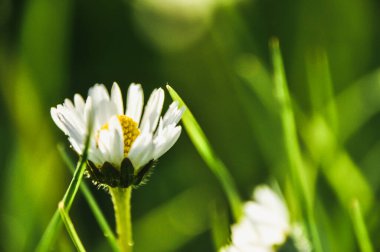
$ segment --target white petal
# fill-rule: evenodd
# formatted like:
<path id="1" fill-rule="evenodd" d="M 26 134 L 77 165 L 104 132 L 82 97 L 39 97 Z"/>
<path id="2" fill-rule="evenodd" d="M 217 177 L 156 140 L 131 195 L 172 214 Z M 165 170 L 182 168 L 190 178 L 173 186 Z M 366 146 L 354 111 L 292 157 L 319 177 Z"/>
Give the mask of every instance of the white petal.
<path id="1" fill-rule="evenodd" d="M 89 126 L 90 122 L 92 124 L 90 128 L 92 128 L 94 132 L 95 131 L 94 126 L 94 120 L 95 114 L 96 112 L 94 107 L 92 101 L 91 97 L 87 97 L 84 107 L 84 110 L 83 115 L 84 121 L 88 129 L 90 125 Z"/>
<path id="2" fill-rule="evenodd" d="M 159 118 L 162 110 L 164 99 L 164 92 L 160 87 L 159 89 L 155 89 L 152 93 L 145 108 L 145 109 L 141 124 L 141 129 L 143 130 L 147 127 L 151 133 L 152 132 L 156 129 Z"/>
<path id="3" fill-rule="evenodd" d="M 116 107 L 117 111 L 118 114 L 120 115 L 124 114 L 123 107 L 123 103 L 121 91 L 117 83 L 115 82 L 114 81 L 111 91 L 111 99 L 114 103 Z"/>
<path id="4" fill-rule="evenodd" d="M 172 102 L 168 109 L 163 118 L 163 127 L 164 127 L 171 124 L 177 124 L 181 118 L 185 110 L 185 107 L 178 108 L 178 103 L 179 102 L 175 101 L 173 102 Z"/>
<path id="5" fill-rule="evenodd" d="M 74 104 L 77 111 L 79 113 L 83 115 L 85 106 L 85 104 L 84 100 L 82 96 L 78 94 L 75 94 L 74 97 Z"/>
<path id="6" fill-rule="evenodd" d="M 147 122 L 145 123 L 144 124 L 140 126 L 140 130 L 141 132 L 145 132 L 152 133 L 150 130 L 150 123 L 149 119 L 145 121 Z"/>
<path id="7" fill-rule="evenodd" d="M 285 230 L 289 229 L 289 222 L 290 224 L 289 218 L 289 214 L 286 206 L 283 200 L 270 188 L 267 186 L 263 185 L 261 186 L 257 186 L 254 192 L 254 197 L 258 204 L 264 206 L 272 213 L 273 217 L 272 219 L 276 218 L 277 220 L 277 226 Z"/>
<path id="8" fill-rule="evenodd" d="M 84 124 L 84 122 L 83 113 L 79 111 L 78 110 L 74 105 L 71 100 L 67 99 L 66 98 L 62 106 L 64 107 L 66 111 L 71 111 L 69 112 L 73 114 L 74 117 L 75 115 L 75 120 L 80 122 L 80 124 Z"/>
<path id="9" fill-rule="evenodd" d="M 159 123 L 158 127 L 156 131 L 156 135 L 160 134 L 161 131 L 168 126 L 172 124 L 176 125 L 178 123 L 182 116 L 185 110 L 185 107 L 178 108 L 178 102 L 176 101 L 174 101 L 169 107 L 168 111 L 167 111 L 162 119 L 161 117 Z"/>
<path id="10" fill-rule="evenodd" d="M 77 116 L 75 112 L 61 105 L 58 105 L 57 108 L 51 108 L 51 114 L 54 121 L 57 125 L 65 134 L 69 136 L 69 139 L 76 151 L 80 154 L 82 154 L 82 148 L 84 140 L 86 133 L 85 127 L 82 122 Z"/>
<path id="11" fill-rule="evenodd" d="M 71 137 L 68 138 L 68 139 L 72 147 L 77 153 L 81 155 L 82 153 L 83 155 L 84 145 L 80 140 L 77 140 Z"/>
<path id="12" fill-rule="evenodd" d="M 104 158 L 102 154 L 97 147 L 94 146 L 90 148 L 88 152 L 88 159 L 92 161 L 95 165 L 99 167 L 102 166 L 106 159 Z"/>
<path id="13" fill-rule="evenodd" d="M 95 129 L 99 129 L 106 123 L 110 120 L 112 116 L 118 115 L 116 106 L 113 102 L 104 100 L 102 102 L 98 103 L 96 108 L 95 109 L 95 119 L 94 123 Z"/>
<path id="14" fill-rule="evenodd" d="M 181 131 L 181 126 L 175 126 L 175 124 L 172 124 L 165 128 L 155 137 L 154 142 L 154 150 L 153 159 L 157 159 L 167 152 L 175 143 L 178 139 L 180 135 Z"/>
<path id="15" fill-rule="evenodd" d="M 271 189 L 267 186 L 258 186 L 254 192 L 254 197 L 255 201 L 249 201 L 244 204 L 244 214 L 241 220 L 232 226 L 231 232 L 232 244 L 239 251 L 247 252 L 250 251 L 255 251 L 272 252 L 276 246 L 283 244 L 286 240 L 290 232 L 290 227 L 288 214 L 286 206 L 283 200 Z"/>
<path id="16" fill-rule="evenodd" d="M 86 138 L 89 134 L 91 138 L 90 141 L 90 147 L 88 148 L 92 148 L 93 145 L 96 146 L 96 142 L 95 139 L 97 130 L 98 130 L 95 125 L 97 120 L 96 119 L 96 110 L 93 105 L 91 97 L 87 97 L 84 107 L 83 117 L 84 119 L 84 124 L 86 128 Z M 89 132 L 87 131 L 92 130 Z"/>
<path id="17" fill-rule="evenodd" d="M 59 115 L 59 118 L 64 125 L 67 125 L 74 130 L 77 131 L 82 134 L 85 134 L 86 128 L 82 117 L 79 116 L 75 110 L 69 109 L 65 107 L 57 106 L 57 110 Z M 69 129 L 69 133 L 70 135 L 70 131 Z M 66 127 L 67 129 L 69 128 L 67 127 Z"/>
<path id="18" fill-rule="evenodd" d="M 258 203 L 269 207 L 274 209 L 279 208 L 285 212 L 287 212 L 283 200 L 269 187 L 265 185 L 259 185 L 261 186 L 257 186 L 255 190 L 254 189 L 253 197 Z"/>
<path id="19" fill-rule="evenodd" d="M 110 100 L 109 95 L 107 90 L 103 84 L 95 84 L 94 86 L 89 89 L 89 95 L 92 99 L 93 103 L 95 106 L 99 103 L 105 100 L 108 101 Z"/>
<path id="20" fill-rule="evenodd" d="M 232 239 L 232 243 L 239 247 L 240 246 L 251 244 L 251 245 L 256 244 L 259 242 L 258 235 L 257 231 L 250 221 L 246 218 L 242 218 L 239 223 L 233 225 L 231 231 Z"/>
<path id="21" fill-rule="evenodd" d="M 220 249 L 219 252 L 245 252 L 239 249 L 233 245 L 228 245 L 230 246 L 226 246 Z"/>
<path id="22" fill-rule="evenodd" d="M 63 131 L 65 135 L 68 135 L 68 132 L 66 128 L 62 123 L 58 116 L 57 108 L 53 107 L 52 107 L 50 111 L 51 116 L 56 125 Z"/>
<path id="23" fill-rule="evenodd" d="M 129 86 L 127 96 L 126 115 L 134 120 L 138 124 L 139 124 L 141 117 L 143 107 L 144 97 L 142 88 L 140 84 L 135 84 L 133 83 Z"/>
<path id="24" fill-rule="evenodd" d="M 74 110 L 75 108 L 71 100 L 70 100 L 66 98 L 64 101 L 64 106 L 70 109 L 70 110 Z"/>
<path id="25" fill-rule="evenodd" d="M 152 133 L 148 132 L 143 133 L 138 136 L 132 145 L 128 157 L 131 161 L 135 169 L 137 169 L 137 170 L 141 168 L 146 164 L 153 159 L 153 153 L 154 149 L 153 142 L 153 138 Z"/>
<path id="26" fill-rule="evenodd" d="M 110 120 L 109 125 L 109 131 L 114 132 L 113 136 L 112 151 L 114 157 L 113 158 L 115 161 L 117 167 L 120 165 L 124 157 L 124 146 L 123 133 L 122 128 L 119 121 L 116 116 Z"/>
<path id="27" fill-rule="evenodd" d="M 276 212 L 271 210 L 264 206 L 253 202 L 249 202 L 245 207 L 245 212 L 249 211 L 249 216 L 247 216 L 252 226 L 256 233 L 257 238 L 260 243 L 265 245 L 270 246 L 277 244 L 281 244 L 286 241 L 287 230 L 283 228 L 283 221 L 280 216 L 278 216 Z"/>
<path id="28" fill-rule="evenodd" d="M 101 153 L 104 160 L 102 160 L 103 164 L 105 161 L 110 161 L 111 155 L 110 144 L 109 139 L 110 141 L 110 133 L 107 131 L 101 131 L 99 132 L 98 141 L 98 148 Z"/>
<path id="29" fill-rule="evenodd" d="M 106 161 L 110 162 L 113 166 L 118 167 L 119 167 L 123 159 L 123 140 L 119 130 L 116 127 L 116 125 L 111 125 L 115 123 L 110 123 L 109 129 L 107 129 L 99 131 L 98 142 L 99 149 L 103 155 L 105 159 L 104 161 Z"/>

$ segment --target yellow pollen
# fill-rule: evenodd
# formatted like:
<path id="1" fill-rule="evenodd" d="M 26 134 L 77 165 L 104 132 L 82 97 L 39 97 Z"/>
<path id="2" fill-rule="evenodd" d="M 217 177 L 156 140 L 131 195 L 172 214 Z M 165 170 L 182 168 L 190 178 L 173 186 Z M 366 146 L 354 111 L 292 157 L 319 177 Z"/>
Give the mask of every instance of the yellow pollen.
<path id="1" fill-rule="evenodd" d="M 131 118 L 125 115 L 118 115 L 117 117 L 120 123 L 122 130 L 123 134 L 124 152 L 124 157 L 127 157 L 130 150 L 131 146 L 137 137 L 140 133 L 140 131 L 138 128 L 138 124 Z M 100 129 L 97 133 L 96 138 L 96 144 L 98 148 L 98 146 L 99 132 L 103 130 L 109 130 L 109 125 L 107 121 Z"/>
<path id="2" fill-rule="evenodd" d="M 130 150 L 131 146 L 140 133 L 140 131 L 138 128 L 138 124 L 131 118 L 125 115 L 118 115 L 117 117 L 119 121 L 122 128 L 123 133 L 124 149 L 124 157 L 127 157 Z"/>

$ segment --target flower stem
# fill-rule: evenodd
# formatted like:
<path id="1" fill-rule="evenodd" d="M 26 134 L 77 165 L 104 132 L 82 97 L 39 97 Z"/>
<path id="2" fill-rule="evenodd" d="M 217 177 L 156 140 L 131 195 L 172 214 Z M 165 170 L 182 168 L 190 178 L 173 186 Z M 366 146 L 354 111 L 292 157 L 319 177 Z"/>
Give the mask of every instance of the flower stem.
<path id="1" fill-rule="evenodd" d="M 120 252 L 132 252 L 133 248 L 132 232 L 131 213 L 131 196 L 132 188 L 131 186 L 127 188 L 109 188 L 112 199 L 114 206 L 115 217 L 117 234 L 118 234 L 118 240 Z"/>

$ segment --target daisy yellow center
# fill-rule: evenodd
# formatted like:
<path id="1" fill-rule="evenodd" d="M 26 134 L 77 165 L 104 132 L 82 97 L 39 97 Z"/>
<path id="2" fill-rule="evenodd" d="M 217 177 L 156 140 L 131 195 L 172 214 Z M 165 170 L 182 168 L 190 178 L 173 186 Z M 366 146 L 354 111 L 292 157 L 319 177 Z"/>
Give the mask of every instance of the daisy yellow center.
<path id="1" fill-rule="evenodd" d="M 138 128 L 138 124 L 131 118 L 125 115 L 117 115 L 118 119 L 122 128 L 123 133 L 124 149 L 124 156 L 127 157 L 131 147 L 133 143 L 140 133 L 140 131 Z"/>
<path id="2" fill-rule="evenodd" d="M 122 130 L 123 134 L 124 152 L 124 157 L 127 157 L 133 143 L 139 135 L 140 134 L 140 130 L 138 128 L 138 124 L 131 118 L 125 115 L 118 115 L 117 117 L 120 123 Z M 101 130 L 108 130 L 109 127 L 108 122 L 101 127 Z"/>

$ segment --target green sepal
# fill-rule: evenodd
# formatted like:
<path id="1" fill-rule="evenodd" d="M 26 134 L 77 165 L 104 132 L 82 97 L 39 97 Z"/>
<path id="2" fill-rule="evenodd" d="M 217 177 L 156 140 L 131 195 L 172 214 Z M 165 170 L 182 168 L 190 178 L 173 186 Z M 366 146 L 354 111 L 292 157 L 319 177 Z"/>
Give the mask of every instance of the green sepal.
<path id="1" fill-rule="evenodd" d="M 131 162 L 128 158 L 126 158 L 122 161 L 120 169 L 120 187 L 126 188 L 127 187 L 131 185 L 134 180 L 134 170 L 133 166 Z"/>
<path id="2" fill-rule="evenodd" d="M 101 167 L 97 167 L 94 163 L 88 160 L 87 173 L 91 179 L 94 184 L 99 186 L 106 185 L 111 187 L 115 187 L 126 188 L 132 185 L 135 187 L 145 182 L 150 175 L 153 167 L 155 166 L 157 162 L 156 160 L 152 160 L 138 171 L 137 174 L 134 173 L 135 169 L 129 158 L 124 158 L 120 166 L 120 170 L 116 168 L 109 162 L 105 162 Z"/>
<path id="3" fill-rule="evenodd" d="M 93 162 L 92 163 L 89 159 L 87 162 L 87 167 L 86 171 L 94 184 L 96 185 L 105 183 L 104 177 L 103 175 Z"/>
<path id="4" fill-rule="evenodd" d="M 120 184 L 120 172 L 110 163 L 106 161 L 100 169 L 101 172 L 107 182 L 106 184 L 107 184 L 112 187 L 118 187 Z"/>
<path id="5" fill-rule="evenodd" d="M 157 164 L 157 160 L 150 160 L 145 166 L 140 169 L 134 179 L 133 184 L 134 186 L 138 186 L 139 185 L 147 179 L 150 175 L 152 171 L 152 168 Z"/>

